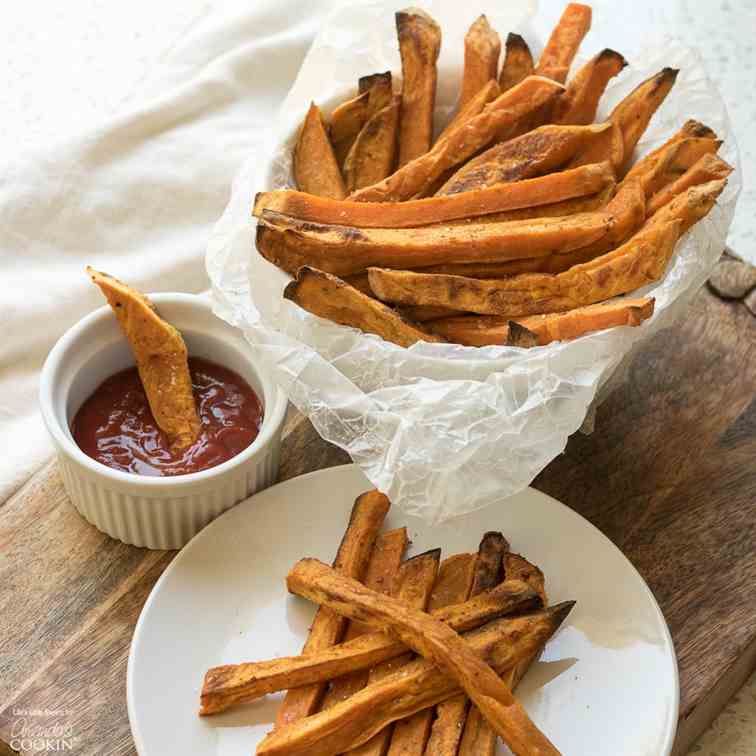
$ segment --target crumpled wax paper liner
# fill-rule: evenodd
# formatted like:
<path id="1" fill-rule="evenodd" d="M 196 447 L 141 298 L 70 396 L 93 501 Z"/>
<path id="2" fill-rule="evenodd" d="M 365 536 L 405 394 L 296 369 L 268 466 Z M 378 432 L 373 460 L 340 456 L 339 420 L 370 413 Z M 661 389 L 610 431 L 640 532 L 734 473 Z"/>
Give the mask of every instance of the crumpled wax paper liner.
<path id="1" fill-rule="evenodd" d="M 714 210 L 683 237 L 663 279 L 637 293 L 656 297 L 655 316 L 639 328 L 616 328 L 529 350 L 507 347 L 470 348 L 451 344 L 419 343 L 408 349 L 310 315 L 280 296 L 289 277 L 260 257 L 254 246 L 256 224 L 250 213 L 255 191 L 290 186 L 291 142 L 312 98 L 326 111 L 355 92 L 357 76 L 390 68 L 399 75 L 393 15 L 401 3 L 373 2 L 336 11 L 317 37 L 292 88 L 266 138 L 264 150 L 251 155 L 234 182 L 231 199 L 210 240 L 206 261 L 217 314 L 243 330 L 256 361 L 270 369 L 295 406 L 308 416 L 322 437 L 346 450 L 373 483 L 405 511 L 436 523 L 503 500 L 529 485 L 536 475 L 565 448 L 568 437 L 585 423 L 590 428 L 595 405 L 622 381 L 636 347 L 679 318 L 723 251 L 740 186 L 739 166 Z M 738 167 L 737 149 L 724 105 L 695 52 L 668 40 L 628 56 L 630 66 L 608 86 L 597 121 L 640 82 L 667 65 L 681 70 L 676 84 L 637 148 L 640 156 L 661 143 L 692 116 L 713 127 L 724 141 L 721 155 Z M 437 125 L 443 124 L 452 110 L 460 79 L 464 30 L 485 8 L 483 3 L 421 3 L 442 25 L 444 41 L 440 62 Z M 503 36 L 510 30 L 522 31 L 532 43 L 533 3 L 511 1 L 486 12 L 492 24 Z M 622 48 L 622 41 L 588 37 L 573 70 L 603 46 Z"/>

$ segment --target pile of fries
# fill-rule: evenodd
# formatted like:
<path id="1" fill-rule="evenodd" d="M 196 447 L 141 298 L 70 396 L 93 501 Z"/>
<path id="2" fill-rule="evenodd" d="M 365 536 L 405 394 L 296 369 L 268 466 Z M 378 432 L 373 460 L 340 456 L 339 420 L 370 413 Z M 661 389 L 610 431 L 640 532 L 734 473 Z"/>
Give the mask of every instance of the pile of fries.
<path id="1" fill-rule="evenodd" d="M 514 552 L 501 533 L 485 533 L 477 553 L 456 554 L 441 561 L 441 548 L 403 560 L 408 541 L 406 527 L 380 532 L 390 505 L 386 497 L 374 489 L 358 497 L 332 568 L 314 559 L 301 559 L 287 575 L 287 589 L 320 605 L 301 656 L 221 666 L 207 671 L 201 695 L 200 715 L 210 715 L 277 691 L 288 690 L 272 730 L 256 749 L 259 756 L 322 756 L 348 753 L 354 756 L 493 756 L 499 736 L 517 756 L 560 753 L 531 720 L 512 692 L 574 605 L 571 601 L 548 607 L 542 571 Z"/>
<path id="2" fill-rule="evenodd" d="M 614 108 L 605 122 L 593 123 L 606 84 L 626 66 L 623 55 L 605 48 L 567 80 L 570 66 L 591 24 L 591 7 L 571 2 L 567 7 L 536 64 L 523 37 L 509 33 L 500 70 L 501 39 L 483 15 L 472 24 L 465 38 L 463 81 L 457 114 L 433 142 L 433 120 L 441 29 L 425 12 L 411 8 L 395 14 L 402 69 L 402 90 L 395 94 L 390 72 L 361 77 L 357 95 L 335 108 L 326 121 L 314 102 L 307 115 L 294 150 L 293 170 L 298 189 L 258 193 L 252 213 L 258 218 L 256 247 L 264 257 L 295 278 L 283 295 L 311 313 L 407 347 L 418 341 L 452 342 L 470 346 L 501 345 L 534 346 L 620 325 L 638 326 L 653 313 L 653 298 L 619 298 L 662 277 L 680 236 L 711 210 L 733 168 L 715 154 L 722 143 L 709 127 L 690 119 L 666 143 L 630 166 L 636 145 L 675 82 L 678 71 L 667 67 L 641 84 Z"/>

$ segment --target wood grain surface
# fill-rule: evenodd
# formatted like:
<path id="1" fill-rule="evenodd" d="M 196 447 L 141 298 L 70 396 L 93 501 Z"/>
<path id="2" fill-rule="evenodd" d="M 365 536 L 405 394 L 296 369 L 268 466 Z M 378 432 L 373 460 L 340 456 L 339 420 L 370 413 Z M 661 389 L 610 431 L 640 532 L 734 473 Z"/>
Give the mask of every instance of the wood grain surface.
<path id="1" fill-rule="evenodd" d="M 562 454 L 533 484 L 586 516 L 622 549 L 647 580 L 668 620 L 678 654 L 681 680 L 681 720 L 675 752 L 682 755 L 756 665 L 756 321 L 742 301 L 725 301 L 702 289 L 680 323 L 649 341 L 633 362 L 628 380 L 598 410 L 593 435 L 575 434 Z M 175 554 L 129 547 L 106 537 L 79 517 L 65 495 L 55 462 L 51 462 L 0 508 L 0 756 L 4 756 L 21 719 L 31 710 L 33 726 L 68 724 L 76 756 L 134 755 L 126 711 L 126 660 L 135 623 L 150 589 Z M 347 462 L 347 455 L 319 439 L 309 422 L 293 412 L 286 433 L 280 479 Z"/>

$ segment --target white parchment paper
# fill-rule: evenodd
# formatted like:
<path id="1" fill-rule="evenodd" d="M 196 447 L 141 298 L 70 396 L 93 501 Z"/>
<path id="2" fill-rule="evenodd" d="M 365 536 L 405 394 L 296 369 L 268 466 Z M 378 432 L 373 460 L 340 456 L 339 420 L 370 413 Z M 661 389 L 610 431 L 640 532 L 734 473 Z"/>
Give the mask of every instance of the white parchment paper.
<path id="1" fill-rule="evenodd" d="M 254 248 L 255 222 L 250 212 L 255 191 L 290 186 L 291 143 L 311 99 L 326 111 L 355 92 L 357 76 L 390 69 L 399 77 L 400 66 L 392 14 L 403 2 L 371 2 L 339 10 L 323 27 L 266 138 L 264 152 L 251 155 L 233 184 L 231 199 L 209 242 L 207 261 L 217 314 L 244 331 L 256 360 L 270 368 L 292 402 L 309 417 L 321 436 L 346 450 L 374 484 L 407 512 L 438 522 L 495 503 L 524 488 L 565 446 L 569 435 L 592 421 L 592 408 L 622 380 L 635 348 L 681 315 L 723 251 L 740 186 L 737 149 L 724 106 L 698 55 L 668 39 L 630 54 L 619 40 L 607 39 L 588 45 L 572 71 L 600 48 L 613 47 L 628 56 L 629 66 L 610 84 L 602 100 L 598 120 L 639 83 L 666 65 L 681 69 L 675 86 L 638 146 L 640 156 L 662 142 L 692 116 L 714 128 L 725 142 L 720 154 L 738 167 L 714 210 L 682 238 L 663 280 L 637 293 L 656 297 L 655 316 L 639 328 L 622 327 L 590 334 L 573 341 L 525 350 L 511 347 L 474 348 L 448 344 L 419 343 L 408 349 L 310 315 L 280 296 L 289 277 L 263 259 Z M 513 30 L 524 34 L 536 53 L 540 46 L 531 30 L 535 3 L 513 0 L 507 3 L 420 2 L 442 25 L 444 40 L 439 66 L 437 126 L 443 125 L 453 107 L 461 76 L 464 32 L 482 11 L 502 36 Z"/>

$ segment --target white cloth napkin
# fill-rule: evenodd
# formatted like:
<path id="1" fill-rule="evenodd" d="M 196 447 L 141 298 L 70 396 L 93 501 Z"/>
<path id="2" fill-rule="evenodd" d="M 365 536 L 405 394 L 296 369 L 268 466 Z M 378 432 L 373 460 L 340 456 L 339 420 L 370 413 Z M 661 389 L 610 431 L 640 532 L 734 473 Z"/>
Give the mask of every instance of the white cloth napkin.
<path id="1" fill-rule="evenodd" d="M 113 274 L 146 291 L 203 291 L 208 285 L 202 260 L 209 233 L 228 200 L 230 185 L 239 166 L 256 146 L 256 134 L 273 115 L 290 86 L 315 32 L 334 4 L 328 0 L 249 0 L 229 4 L 200 23 L 180 42 L 145 83 L 142 104 L 75 138 L 40 152 L 17 157 L 4 167 L 0 184 L 0 431 L 0 503 L 6 499 L 53 453 L 38 410 L 37 392 L 40 369 L 49 350 L 66 329 L 104 301 L 83 271 L 87 263 Z"/>

